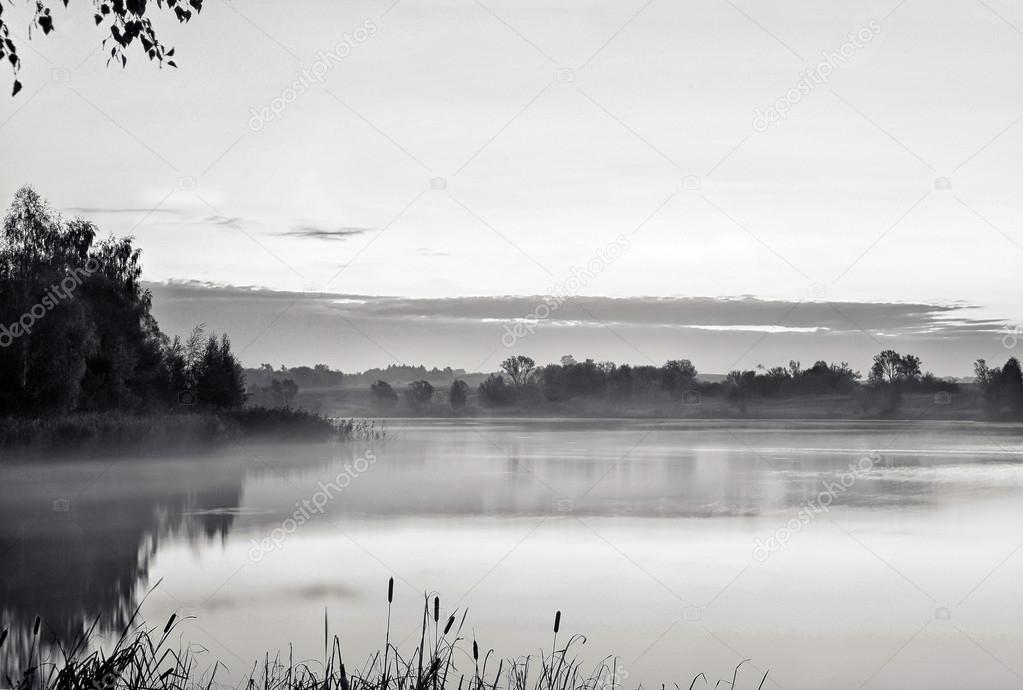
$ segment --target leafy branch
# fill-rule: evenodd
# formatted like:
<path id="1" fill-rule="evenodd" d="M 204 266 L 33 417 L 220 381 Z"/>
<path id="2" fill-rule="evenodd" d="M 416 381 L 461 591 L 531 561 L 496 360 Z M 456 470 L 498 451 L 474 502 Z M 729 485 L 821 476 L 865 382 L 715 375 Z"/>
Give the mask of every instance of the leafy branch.
<path id="1" fill-rule="evenodd" d="M 167 48 L 158 38 L 150 17 L 160 11 L 171 11 L 179 23 L 187 23 L 193 15 L 201 11 L 204 0 L 92 0 L 95 8 L 94 21 L 97 26 L 107 26 L 109 35 L 104 38 L 102 44 L 105 50 L 109 45 L 108 66 L 111 61 L 118 62 L 124 67 L 127 61 L 126 51 L 133 44 L 139 45 L 150 61 L 155 61 L 161 66 L 178 67 L 173 59 L 174 47 Z M 21 63 L 18 47 L 12 36 L 8 20 L 4 18 L 5 2 L 0 0 L 0 61 L 6 60 L 11 65 L 14 75 L 12 97 L 22 90 L 22 84 L 18 79 Z M 28 30 L 30 41 L 34 30 L 41 30 L 45 36 L 56 30 L 51 7 L 60 2 L 66 9 L 70 0 L 28 0 L 36 5 Z M 7 5 L 13 5 L 16 0 L 7 0 Z M 157 9 L 153 10 L 154 2 Z"/>

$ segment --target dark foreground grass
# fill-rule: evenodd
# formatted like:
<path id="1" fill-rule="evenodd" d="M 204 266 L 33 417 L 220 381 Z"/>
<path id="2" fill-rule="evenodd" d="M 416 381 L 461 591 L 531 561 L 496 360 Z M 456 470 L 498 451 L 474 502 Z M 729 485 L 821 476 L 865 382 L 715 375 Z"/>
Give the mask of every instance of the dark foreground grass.
<path id="1" fill-rule="evenodd" d="M 485 650 L 476 639 L 462 637 L 467 611 L 457 610 L 442 618 L 439 597 L 424 597 L 421 629 L 415 646 L 403 653 L 391 640 L 392 577 L 388 584 L 387 630 L 383 650 L 374 654 L 359 669 L 346 666 L 340 636 L 329 637 L 326 612 L 324 618 L 323 659 L 314 661 L 295 661 L 290 652 L 287 658 L 267 655 L 254 664 L 246 680 L 235 686 L 239 690 L 618 690 L 632 687 L 615 657 L 606 657 L 591 670 L 584 670 L 574 651 L 587 640 L 581 635 L 561 636 L 561 611 L 555 613 L 550 647 L 531 655 L 498 660 L 492 650 Z M 0 669 L 0 678 L 13 690 L 209 690 L 226 687 L 218 680 L 221 663 L 200 666 L 190 647 L 172 649 L 171 637 L 181 621 L 173 614 L 162 629 L 139 625 L 137 608 L 110 651 L 89 651 L 90 630 L 68 647 L 57 644 L 58 661 L 41 662 L 31 650 L 27 659 L 17 659 L 20 670 L 14 678 L 7 669 Z M 684 685 L 671 683 L 676 690 L 714 687 L 737 689 L 740 669 L 749 660 L 741 662 L 733 671 L 730 679 L 722 679 L 713 684 L 701 673 Z M 36 638 L 45 634 L 37 617 L 31 635 Z M 7 630 L 0 633 L 0 659 L 8 659 L 3 648 Z M 752 681 L 761 690 L 767 679 L 767 672 Z M 28 644 L 27 648 L 38 650 L 39 644 Z"/>
<path id="2" fill-rule="evenodd" d="M 308 411 L 285 408 L 247 407 L 235 410 L 155 413 L 148 414 L 108 413 L 73 414 L 40 418 L 0 417 L 0 449 L 25 452 L 122 453 L 158 453 L 202 449 L 241 440 L 270 440 L 319 442 L 331 440 L 367 440 L 384 438 L 386 429 L 377 422 L 357 420 L 329 419 Z"/>

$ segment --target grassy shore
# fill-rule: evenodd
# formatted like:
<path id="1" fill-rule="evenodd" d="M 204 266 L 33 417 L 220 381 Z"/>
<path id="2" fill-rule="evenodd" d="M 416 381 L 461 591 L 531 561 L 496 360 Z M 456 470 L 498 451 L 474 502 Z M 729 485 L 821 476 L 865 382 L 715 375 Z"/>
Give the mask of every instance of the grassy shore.
<path id="1" fill-rule="evenodd" d="M 289 651 L 288 657 L 266 655 L 255 663 L 246 680 L 230 687 L 249 690 L 611 690 L 635 687 L 615 657 L 607 656 L 590 669 L 584 669 L 575 652 L 587 640 L 581 635 L 561 634 L 561 611 L 554 614 L 551 640 L 543 642 L 537 654 L 507 658 L 498 657 L 474 638 L 462 637 L 468 611 L 457 609 L 442 616 L 439 597 L 423 597 L 422 628 L 411 649 L 401 650 L 391 641 L 391 612 L 394 590 L 393 577 L 387 589 L 387 624 L 383 647 L 360 666 L 347 666 L 339 635 L 330 636 L 326 613 L 323 622 L 323 658 L 313 661 L 295 661 Z M 173 648 L 170 641 L 181 621 L 173 614 L 162 628 L 148 628 L 138 622 L 137 608 L 110 651 L 89 650 L 90 630 L 71 643 L 57 646 L 56 661 L 42 660 L 38 654 L 47 630 L 38 618 L 18 648 L 29 650 L 23 659 L 4 647 L 9 631 L 0 631 L 0 657 L 9 667 L 0 669 L 0 677 L 12 690 L 208 690 L 225 687 L 218 679 L 219 663 L 201 666 L 189 646 Z M 748 687 L 762 689 L 768 677 L 744 668 L 744 660 L 725 678 L 713 683 L 702 673 L 683 684 L 673 683 L 676 690 L 728 686 L 734 690 L 744 686 L 739 680 L 741 670 Z"/>
<path id="2" fill-rule="evenodd" d="M 377 423 L 365 421 L 329 419 L 303 410 L 252 407 L 226 411 L 136 414 L 118 413 L 77 414 L 38 418 L 0 417 L 0 448 L 9 452 L 140 453 L 183 451 L 223 445 L 234 441 L 267 439 L 316 442 L 365 438 L 378 438 L 385 432 Z"/>

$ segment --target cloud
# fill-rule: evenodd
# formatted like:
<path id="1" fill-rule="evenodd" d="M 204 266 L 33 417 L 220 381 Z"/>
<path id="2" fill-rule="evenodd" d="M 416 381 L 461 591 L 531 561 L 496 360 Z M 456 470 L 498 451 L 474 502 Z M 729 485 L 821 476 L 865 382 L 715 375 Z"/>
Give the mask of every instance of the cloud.
<path id="1" fill-rule="evenodd" d="M 62 213 L 74 216 L 109 215 L 150 215 L 154 214 L 165 215 L 177 215 L 180 213 L 177 209 L 134 207 L 67 207 L 62 209 Z"/>
<path id="2" fill-rule="evenodd" d="M 870 332 L 888 335 L 913 335 L 937 338 L 969 333 L 1000 333 L 1005 327 L 1005 320 L 975 317 L 975 305 L 889 302 L 798 302 L 748 297 L 658 297 L 642 296 L 619 298 L 582 296 L 572 297 L 552 309 L 544 325 L 559 327 L 607 326 L 763 333 L 799 333 L 842 334 Z M 416 298 L 393 296 L 276 291 L 253 286 L 216 285 L 193 281 L 162 284 L 154 289 L 172 300 L 214 299 L 243 305 L 293 303 L 298 311 L 338 317 L 398 321 L 467 322 L 490 324 L 533 319 L 539 305 L 550 304 L 550 296 L 480 296 L 441 298 Z"/>
<path id="3" fill-rule="evenodd" d="M 241 217 L 231 217 L 220 215 L 215 215 L 211 216 L 208 216 L 199 221 L 199 224 L 220 226 L 225 227 L 229 227 L 235 229 L 240 229 Z"/>
<path id="4" fill-rule="evenodd" d="M 111 216 L 134 215 L 144 218 L 155 216 L 163 219 L 158 222 L 162 224 L 178 224 L 227 227 L 239 230 L 244 219 L 239 216 L 211 215 L 199 216 L 191 215 L 185 209 L 169 208 L 117 207 L 68 207 L 62 210 L 66 214 L 76 216 Z"/>
<path id="5" fill-rule="evenodd" d="M 350 226 L 334 227 L 328 228 L 311 225 L 301 225 L 295 227 L 291 230 L 279 233 L 280 236 L 293 237 L 304 239 L 333 240 L 346 240 L 350 237 L 372 232 L 373 228 L 366 227 Z"/>

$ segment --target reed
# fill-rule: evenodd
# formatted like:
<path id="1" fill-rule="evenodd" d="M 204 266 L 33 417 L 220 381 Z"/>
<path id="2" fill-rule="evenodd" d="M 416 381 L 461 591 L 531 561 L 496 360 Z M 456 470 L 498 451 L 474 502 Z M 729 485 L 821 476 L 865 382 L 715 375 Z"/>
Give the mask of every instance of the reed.
<path id="1" fill-rule="evenodd" d="M 586 641 L 582 635 L 572 635 L 560 648 L 557 641 L 562 621 L 560 610 L 554 618 L 554 640 L 550 652 L 498 660 L 495 670 L 489 670 L 494 649 L 483 651 L 478 639 L 471 639 L 471 652 L 465 651 L 462 633 L 467 613 L 465 609 L 451 611 L 442 626 L 440 598 L 425 597 L 419 642 L 406 657 L 390 641 L 390 616 L 394 598 L 393 577 L 387 589 L 388 620 L 383 653 L 372 654 L 360 670 L 352 670 L 345 664 L 340 636 L 328 637 L 328 619 L 324 612 L 324 657 L 322 661 L 296 662 L 290 649 L 287 657 L 265 655 L 238 685 L 226 686 L 242 690 L 446 690 L 577 690 L 615 690 L 619 665 L 615 657 L 607 657 L 585 672 L 575 650 Z M 94 650 L 89 642 L 95 631 L 96 623 L 79 638 L 66 646 L 54 640 L 56 653 L 43 658 L 39 651 L 45 627 L 40 619 L 35 620 L 27 659 L 15 659 L 22 671 L 13 678 L 0 667 L 0 679 L 5 687 L 15 690 L 212 690 L 226 687 L 216 681 L 221 664 L 200 668 L 190 646 L 172 648 L 170 642 L 182 620 L 173 614 L 161 628 L 149 628 L 139 621 L 138 607 L 109 650 Z M 687 688 L 739 687 L 739 672 L 745 661 L 735 668 L 730 680 L 722 679 L 714 686 L 702 672 L 692 679 Z M 468 680 L 457 661 L 470 655 L 473 663 Z M 0 659 L 9 659 L 3 647 L 8 638 L 7 629 L 0 632 Z M 756 689 L 762 690 L 768 675 L 764 672 Z"/>

